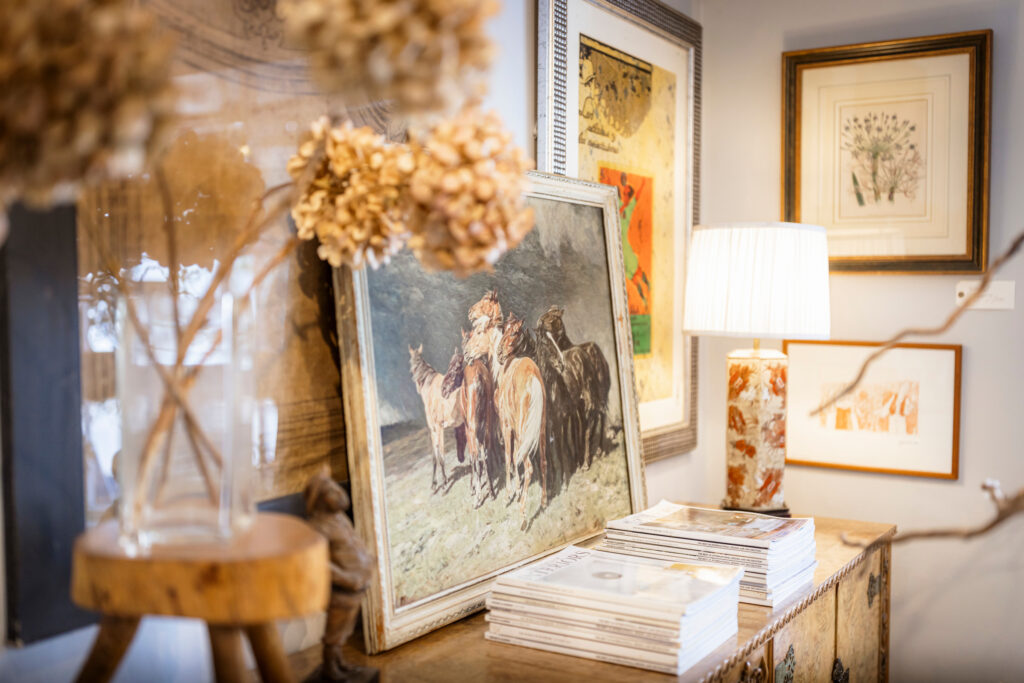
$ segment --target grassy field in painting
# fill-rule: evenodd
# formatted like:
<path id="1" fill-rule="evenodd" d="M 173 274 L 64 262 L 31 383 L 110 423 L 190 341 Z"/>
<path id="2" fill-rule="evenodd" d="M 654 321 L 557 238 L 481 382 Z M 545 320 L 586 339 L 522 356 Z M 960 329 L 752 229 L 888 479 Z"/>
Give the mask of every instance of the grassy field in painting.
<path id="1" fill-rule="evenodd" d="M 407 426 L 391 428 L 385 435 L 384 454 L 387 519 L 396 605 L 408 604 L 577 538 L 601 530 L 606 519 L 629 514 L 628 478 L 619 434 L 610 452 L 594 460 L 589 469 L 576 471 L 562 490 L 549 497 L 546 507 L 540 509 L 539 471 L 536 467 L 527 496 L 526 515 L 530 526 L 522 532 L 518 499 L 507 506 L 503 465 L 492 472 L 497 497 L 490 497 L 478 508 L 474 508 L 468 461 L 458 464 L 450 429 L 447 433 L 445 463 L 450 486 L 436 493 L 431 492 L 432 460 L 427 430 Z"/>

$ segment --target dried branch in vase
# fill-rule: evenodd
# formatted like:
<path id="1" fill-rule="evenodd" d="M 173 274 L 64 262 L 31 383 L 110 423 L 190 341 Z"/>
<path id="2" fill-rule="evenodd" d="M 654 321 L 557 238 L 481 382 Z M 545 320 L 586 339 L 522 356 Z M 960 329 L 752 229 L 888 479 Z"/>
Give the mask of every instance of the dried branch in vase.
<path id="1" fill-rule="evenodd" d="M 811 411 L 810 416 L 814 416 L 826 410 L 856 389 L 864 378 L 870 365 L 881 356 L 909 336 L 935 336 L 945 333 L 985 292 L 994 275 L 1019 251 L 1024 242 L 1024 231 L 1016 236 L 1007 249 L 991 264 L 981 280 L 978 289 L 966 298 L 951 312 L 943 323 L 937 326 L 926 328 L 908 328 L 901 331 L 882 344 L 879 348 L 867 357 L 859 369 L 854 379 L 827 400 Z"/>
<path id="2" fill-rule="evenodd" d="M 335 267 L 346 264 L 359 269 L 365 262 L 375 268 L 389 261 L 391 256 L 402 248 L 408 233 L 404 189 L 413 166 L 413 157 L 405 146 L 387 143 L 382 136 L 365 127 L 356 129 L 350 121 L 332 129 L 325 116 L 313 124 L 310 132 L 288 164 L 288 172 L 296 179 L 311 169 L 312 158 L 319 157 L 320 163 L 312 170 L 313 180 L 303 190 L 292 211 L 300 239 L 310 240 L 315 236 L 319 240 L 318 255 Z"/>
<path id="3" fill-rule="evenodd" d="M 466 96 L 482 94 L 484 73 L 491 63 L 494 48 L 485 31 L 485 23 L 499 8 L 498 0 L 283 0 L 279 5 L 289 37 L 308 50 L 312 75 L 323 89 L 345 95 L 348 99 L 369 101 L 392 100 L 401 111 L 409 113 L 440 111 L 461 103 Z"/>
<path id="4" fill-rule="evenodd" d="M 159 31 L 153 16 L 130 0 L 58 0 L 51 2 L 12 0 L 0 8 L 0 201 L 23 200 L 43 207 L 55 199 L 68 199 L 81 182 L 105 177 L 119 177 L 138 172 L 164 136 L 175 105 L 175 95 L 170 83 L 170 65 L 174 44 L 169 36 Z"/>
<path id="5" fill-rule="evenodd" d="M 475 272 L 489 270 L 502 254 L 518 245 L 534 226 L 533 210 L 525 206 L 522 196 L 525 182 L 524 173 L 534 166 L 520 148 L 513 146 L 511 136 L 494 112 L 482 113 L 477 107 L 467 107 L 454 119 L 440 123 L 427 133 L 414 133 L 412 146 L 415 153 L 415 169 L 411 179 L 410 194 L 414 202 L 413 235 L 408 243 L 424 267 L 436 270 L 450 270 L 461 277 Z"/>
<path id="6" fill-rule="evenodd" d="M 891 539 L 891 543 L 901 543 L 913 540 L 924 539 L 930 539 L 953 538 L 965 540 L 986 534 L 993 530 L 1017 514 L 1024 514 L 1024 487 L 1012 496 L 1007 497 L 1003 492 L 999 481 L 990 479 L 983 482 L 982 489 L 987 491 L 996 508 L 996 514 L 986 523 L 973 527 L 947 528 L 921 530 L 899 533 Z M 848 538 L 844 533 L 841 538 L 845 544 L 858 547 L 873 547 L 881 543 L 868 544 Z"/>

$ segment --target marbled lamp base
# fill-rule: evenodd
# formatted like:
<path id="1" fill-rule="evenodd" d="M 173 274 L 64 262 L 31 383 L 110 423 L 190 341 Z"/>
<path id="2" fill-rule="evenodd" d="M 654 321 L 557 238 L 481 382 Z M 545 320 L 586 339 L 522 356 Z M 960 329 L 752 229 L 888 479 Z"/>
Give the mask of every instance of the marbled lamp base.
<path id="1" fill-rule="evenodd" d="M 786 390 L 788 359 L 780 351 L 756 349 L 731 352 L 728 357 L 727 440 L 726 452 L 727 490 L 722 507 L 789 516 L 784 502 L 783 482 L 785 455 Z"/>

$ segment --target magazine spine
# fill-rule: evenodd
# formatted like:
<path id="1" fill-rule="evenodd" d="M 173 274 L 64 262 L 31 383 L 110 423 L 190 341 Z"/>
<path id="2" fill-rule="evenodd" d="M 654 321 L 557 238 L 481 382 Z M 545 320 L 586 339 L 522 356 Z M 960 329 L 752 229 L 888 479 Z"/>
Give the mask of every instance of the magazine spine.
<path id="1" fill-rule="evenodd" d="M 562 647 L 530 640 L 525 640 L 487 632 L 485 638 L 492 641 L 512 645 L 529 647 L 535 649 L 584 658 L 610 663 L 675 675 L 681 673 L 678 666 L 664 666 L 633 658 L 612 656 L 607 654 Z"/>
<path id="2" fill-rule="evenodd" d="M 484 617 L 490 624 L 513 628 L 521 627 L 544 633 L 559 635 L 628 647 L 637 650 L 644 650 L 666 655 L 678 655 L 682 645 L 678 642 L 660 641 L 615 631 L 535 618 L 523 615 L 510 615 L 506 613 L 492 611 Z"/>
<path id="3" fill-rule="evenodd" d="M 636 636 L 664 640 L 678 640 L 682 633 L 679 627 L 674 628 L 655 625 L 659 622 L 641 621 L 641 617 L 632 617 L 610 613 L 603 615 L 597 614 L 598 610 L 572 605 L 553 603 L 549 606 L 537 605 L 533 601 L 527 602 L 513 596 L 502 597 L 492 593 L 487 600 L 487 608 L 494 610 L 535 615 L 542 618 L 563 619 L 612 631 L 621 632 Z"/>
<path id="4" fill-rule="evenodd" d="M 540 586 L 531 581 L 505 575 L 498 579 L 493 588 L 498 591 L 516 589 L 532 593 L 528 597 L 551 600 L 572 600 L 572 604 L 581 604 L 587 607 L 598 605 L 614 605 L 618 608 L 633 610 L 637 613 L 656 618 L 660 617 L 668 621 L 678 622 L 695 605 L 702 605 L 708 597 L 714 597 L 714 592 L 698 602 L 683 606 L 667 606 L 654 600 L 604 593 L 600 593 L 564 586 L 552 587 Z"/>
<path id="5" fill-rule="evenodd" d="M 538 632 L 527 629 L 491 623 L 488 629 L 488 633 L 505 636 L 509 638 L 527 640 L 536 640 L 574 650 L 600 652 L 604 654 L 643 661 L 666 667 L 677 667 L 680 659 L 678 652 L 673 654 L 662 654 L 649 651 L 642 651 L 624 646 L 587 640 L 570 636 Z"/>

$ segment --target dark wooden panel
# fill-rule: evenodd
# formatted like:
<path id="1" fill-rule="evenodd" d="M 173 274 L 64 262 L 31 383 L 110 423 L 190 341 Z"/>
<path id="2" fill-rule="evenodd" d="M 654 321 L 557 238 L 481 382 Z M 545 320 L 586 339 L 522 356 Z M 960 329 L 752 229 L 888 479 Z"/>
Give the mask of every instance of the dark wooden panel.
<path id="1" fill-rule="evenodd" d="M 10 213 L 11 233 L 0 255 L 0 398 L 2 422 L 5 546 L 8 605 L 8 635 L 12 640 L 28 642 L 51 636 L 91 622 L 94 617 L 72 605 L 69 594 L 72 543 L 84 527 L 84 504 L 80 398 L 80 364 L 77 304 L 75 212 L 72 206 L 39 213 L 15 206 Z"/>

